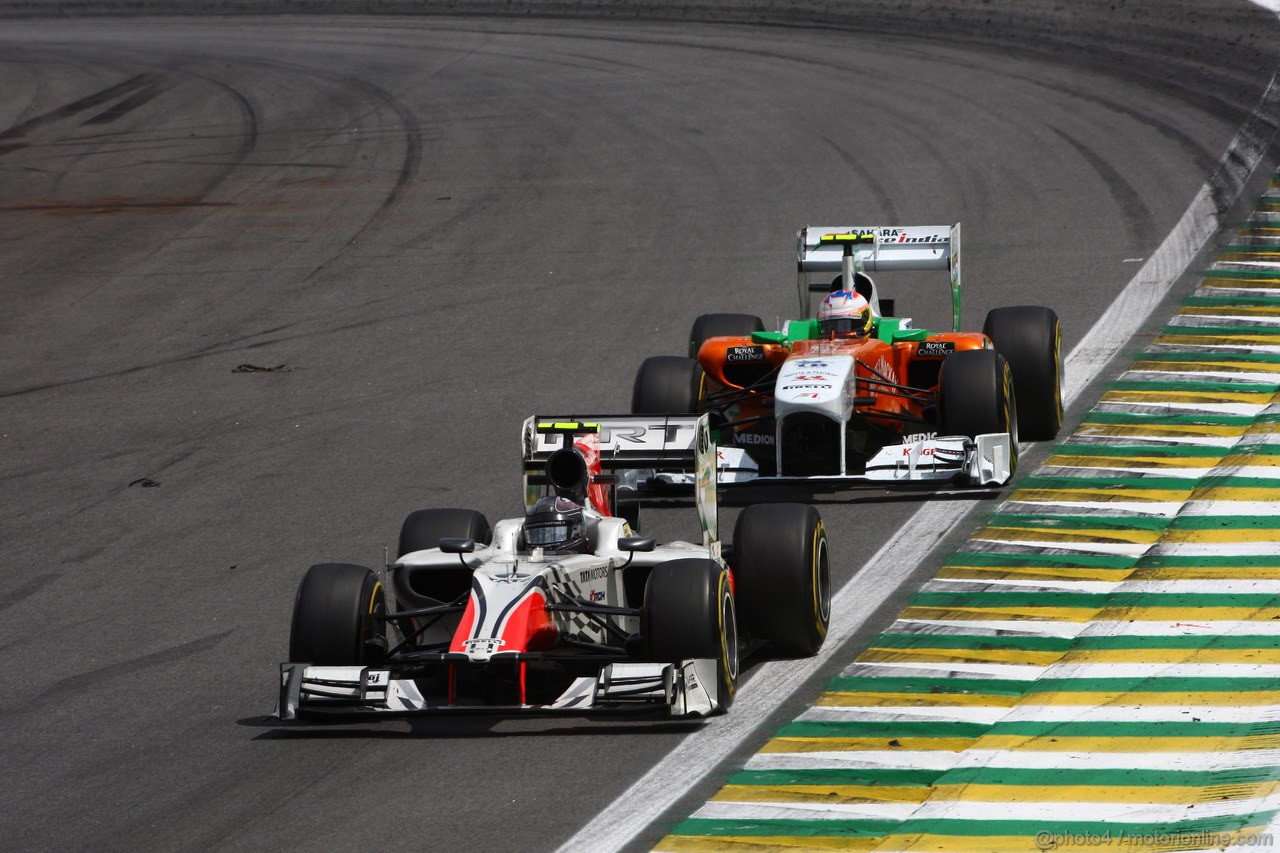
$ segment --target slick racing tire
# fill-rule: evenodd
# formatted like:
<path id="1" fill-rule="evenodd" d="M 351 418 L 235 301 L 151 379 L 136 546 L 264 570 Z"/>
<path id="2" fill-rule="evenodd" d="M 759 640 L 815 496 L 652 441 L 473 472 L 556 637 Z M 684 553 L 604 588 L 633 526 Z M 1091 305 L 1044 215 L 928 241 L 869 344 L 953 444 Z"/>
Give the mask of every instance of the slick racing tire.
<path id="1" fill-rule="evenodd" d="M 291 629 L 289 661 L 322 665 L 364 665 L 378 662 L 386 648 L 385 624 L 379 617 L 386 611 L 383 587 L 376 574 L 368 568 L 351 564 L 328 563 L 313 565 L 304 576 L 296 595 Z"/>
<path id="2" fill-rule="evenodd" d="M 734 532 L 732 560 L 740 623 L 744 632 L 767 641 L 772 652 L 781 656 L 804 657 L 814 655 L 821 647 L 827 634 L 831 608 L 830 558 L 825 526 L 817 510 L 803 503 L 751 504 L 739 515 Z"/>
<path id="3" fill-rule="evenodd" d="M 476 510 L 447 508 L 417 510 L 407 516 L 401 527 L 397 557 L 415 551 L 438 547 L 440 540 L 446 538 L 469 538 L 482 545 L 491 544 L 492 532 L 489 523 L 484 515 Z"/>
<path id="4" fill-rule="evenodd" d="M 690 358 L 697 358 L 698 352 L 707 339 L 714 337 L 746 337 L 757 331 L 764 331 L 763 321 L 756 315 L 720 313 L 718 314 L 704 314 L 696 318 L 690 333 L 689 354 Z"/>
<path id="5" fill-rule="evenodd" d="M 1016 470 L 1019 436 L 1015 388 L 1009 363 L 995 350 L 959 351 L 945 358 L 940 371 L 938 401 L 940 435 L 973 437 L 985 433 L 1009 433 L 1011 450 L 1010 473 Z"/>
<path id="6" fill-rule="evenodd" d="M 482 513 L 470 509 L 444 508 L 416 510 L 407 516 L 401 527 L 397 552 L 398 557 L 416 551 L 438 547 L 440 540 L 446 538 L 470 538 L 480 545 L 489 545 L 492 540 L 492 531 L 489 523 Z M 443 602 L 451 602 L 470 591 L 472 572 L 458 563 L 457 568 L 441 569 L 408 573 L 401 571 L 396 577 L 398 593 L 406 582 L 414 596 L 421 596 Z M 401 601 L 413 601 L 412 597 L 398 595 Z"/>
<path id="7" fill-rule="evenodd" d="M 717 664 L 719 711 L 727 710 L 733 701 L 738 675 L 738 638 L 734 596 L 727 571 L 714 560 L 692 558 L 669 561 L 654 567 L 647 581 L 641 613 L 641 632 L 646 642 L 647 655 L 653 662 L 674 663 L 694 658 L 714 659 Z"/>
<path id="8" fill-rule="evenodd" d="M 987 316 L 983 330 L 1010 365 L 1018 402 L 1018 424 L 1020 437 L 1029 441 L 1052 440 L 1059 433 L 1063 420 L 1063 407 L 1061 391 L 1062 366 L 1061 329 L 1057 314 L 1049 308 L 1037 306 L 1017 306 L 993 309 Z"/>
<path id="9" fill-rule="evenodd" d="M 665 414 L 697 414 L 702 395 L 705 375 L 700 365 L 694 359 L 675 356 L 651 356 L 643 362 L 636 376 L 633 388 L 631 407 L 632 414 L 654 415 Z"/>

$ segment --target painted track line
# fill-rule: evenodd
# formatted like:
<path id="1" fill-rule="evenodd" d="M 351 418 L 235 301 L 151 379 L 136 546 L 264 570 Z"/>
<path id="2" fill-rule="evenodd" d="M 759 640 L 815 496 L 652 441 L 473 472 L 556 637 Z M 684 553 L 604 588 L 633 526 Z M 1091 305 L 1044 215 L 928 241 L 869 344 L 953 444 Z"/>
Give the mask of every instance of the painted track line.
<path id="1" fill-rule="evenodd" d="M 619 851 L 760 728 L 780 702 L 789 697 L 833 657 L 873 613 L 899 588 L 900 580 L 924 560 L 943 537 L 971 508 L 962 504 L 941 502 L 924 504 L 833 597 L 831 626 L 823 650 L 811 660 L 767 662 L 750 675 L 731 712 L 686 737 L 616 800 L 560 847 L 560 853 Z M 1072 406 L 1086 386 L 1130 340 L 1186 270 L 1191 261 L 1221 226 L 1221 214 L 1234 202 L 1270 144 L 1280 122 L 1280 86 L 1274 76 L 1251 117 L 1240 127 L 1212 174 L 1169 235 L 1065 360 L 1064 403 Z"/>

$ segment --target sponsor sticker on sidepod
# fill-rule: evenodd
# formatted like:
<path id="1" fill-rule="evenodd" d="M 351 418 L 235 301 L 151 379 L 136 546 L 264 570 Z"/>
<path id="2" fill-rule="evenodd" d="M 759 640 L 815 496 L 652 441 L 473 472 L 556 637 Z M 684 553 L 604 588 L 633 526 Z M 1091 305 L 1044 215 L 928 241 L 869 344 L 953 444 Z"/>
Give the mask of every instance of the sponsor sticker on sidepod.
<path id="1" fill-rule="evenodd" d="M 765 352 L 763 346 L 732 346 L 727 350 L 726 357 L 727 362 L 737 363 L 746 362 L 761 362 L 766 360 Z"/>

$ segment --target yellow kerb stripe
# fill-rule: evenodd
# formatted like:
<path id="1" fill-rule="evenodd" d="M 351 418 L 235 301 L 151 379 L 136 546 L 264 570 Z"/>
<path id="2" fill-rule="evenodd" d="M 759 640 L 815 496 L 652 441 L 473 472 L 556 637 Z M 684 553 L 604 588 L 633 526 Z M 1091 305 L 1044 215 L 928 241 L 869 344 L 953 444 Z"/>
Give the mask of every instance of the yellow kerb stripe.
<path id="1" fill-rule="evenodd" d="M 1029 566 L 1007 566 L 997 567 L 952 565 L 940 570 L 937 576 L 941 578 L 962 579 L 995 580 L 1004 578 L 1084 580 L 1123 581 L 1137 576 L 1125 570 L 1098 569 L 1075 567 L 1064 567 L 1060 568 Z M 1251 568 L 1246 575 L 1242 570 L 1237 570 L 1239 577 L 1255 577 Z"/>
<path id="2" fill-rule="evenodd" d="M 863 836 L 856 837 L 840 836 L 817 837 L 811 836 L 682 836 L 671 835 L 663 839 L 654 849 L 654 853 L 732 853 L 737 850 L 746 853 L 790 853 L 794 851 L 808 851 L 821 850 L 862 852 L 875 850 L 882 838 Z M 1027 839 L 1023 839 L 1025 853 Z M 956 849 L 952 848 L 933 848 L 938 849 Z M 987 853 L 994 853 L 989 848 Z"/>
<path id="3" fill-rule="evenodd" d="M 1211 753 L 1217 752 L 1274 749 L 1280 746 L 1280 734 L 1234 737 L 1088 737 L 988 735 L 968 744 L 971 748 L 982 750 L 1022 750 L 1039 752 L 1147 753 L 1156 752 Z"/>
<path id="4" fill-rule="evenodd" d="M 1046 666 L 1058 660 L 1061 654 L 1056 652 L 1017 650 L 987 650 L 940 648 L 894 648 L 872 647 L 857 657 L 858 662 L 888 662 L 921 661 L 978 663 L 988 662 L 1040 666 Z"/>
<path id="5" fill-rule="evenodd" d="M 979 529 L 974 538 L 1051 542 L 1069 541 L 1102 542 L 1123 542 L 1135 544 L 1152 544 L 1160 538 L 1160 531 L 1113 529 L 1102 528 L 1094 529 L 1056 529 L 1004 526 L 987 526 Z"/>
<path id="6" fill-rule="evenodd" d="M 1145 457 L 1141 456 L 1129 457 L 1106 457 L 1062 454 L 1050 456 L 1045 464 L 1053 466 L 1088 468 L 1127 468 L 1138 467 L 1161 468 L 1211 468 L 1218 464 L 1219 459 L 1208 457 Z"/>
<path id="7" fill-rule="evenodd" d="M 1020 697 L 1001 694 L 935 693 L 905 693 L 858 691 L 834 691 L 821 694 L 816 703 L 821 707 L 1012 707 L 1019 702 Z"/>
<path id="8" fill-rule="evenodd" d="M 1039 786 L 984 784 L 936 785 L 928 797 L 933 801 L 957 801 L 1006 803 L 1035 802 L 1088 802 L 1193 804 L 1268 797 L 1275 793 L 1280 784 L 1274 781 L 1226 786 L 1187 787 L 1179 786 L 1047 785 Z"/>
<path id="9" fill-rule="evenodd" d="M 882 737 L 852 738 L 838 738 L 778 737 L 766 743 L 761 749 L 761 753 L 804 753 L 903 750 L 908 751 L 941 751 L 960 752 L 975 745 L 975 738 L 939 737 L 912 737 L 890 738 Z"/>
<path id="10" fill-rule="evenodd" d="M 712 801 L 731 802 L 796 802 L 847 803 L 922 803 L 930 794 L 930 788 L 925 786 L 849 785 L 785 785 L 775 786 L 731 785 L 725 786 L 712 797 Z"/>

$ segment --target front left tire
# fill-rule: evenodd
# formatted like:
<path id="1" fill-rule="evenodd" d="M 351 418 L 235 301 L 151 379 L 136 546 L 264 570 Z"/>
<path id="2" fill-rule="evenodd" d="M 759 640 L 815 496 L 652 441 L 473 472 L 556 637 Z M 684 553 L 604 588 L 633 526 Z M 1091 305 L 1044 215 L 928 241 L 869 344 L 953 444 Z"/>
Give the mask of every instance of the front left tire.
<path id="1" fill-rule="evenodd" d="M 716 660 L 719 711 L 727 710 L 733 701 L 738 677 L 738 640 L 735 601 L 727 571 L 717 562 L 707 559 L 690 558 L 670 561 L 655 566 L 647 581 L 641 613 L 641 633 L 646 643 L 647 656 L 655 662 L 672 663 L 699 658 Z"/>
<path id="2" fill-rule="evenodd" d="M 740 621 L 745 632 L 766 640 L 774 653 L 788 657 L 805 657 L 814 655 L 824 643 L 829 625 L 831 606 L 830 559 L 825 525 L 816 509 L 803 503 L 751 504 L 739 515 L 734 532 L 732 562 Z"/>

